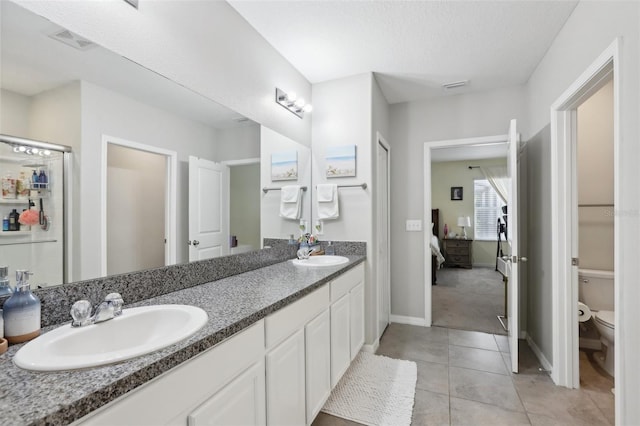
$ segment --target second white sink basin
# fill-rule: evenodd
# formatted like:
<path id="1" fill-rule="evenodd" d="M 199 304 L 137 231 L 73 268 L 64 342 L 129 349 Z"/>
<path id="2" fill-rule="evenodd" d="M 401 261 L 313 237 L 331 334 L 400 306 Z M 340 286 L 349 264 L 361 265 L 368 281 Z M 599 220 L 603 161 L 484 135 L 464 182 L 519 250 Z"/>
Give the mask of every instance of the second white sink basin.
<path id="1" fill-rule="evenodd" d="M 208 319 L 206 312 L 200 308 L 186 305 L 157 305 L 124 309 L 121 315 L 113 319 L 96 324 L 80 327 L 72 327 L 69 323 L 44 334 L 28 343 L 17 352 L 13 360 L 17 366 L 25 369 L 39 371 L 54 371 L 78 369 L 109 364 L 129 359 L 156 351 L 187 338 L 204 326 Z"/>
<path id="2" fill-rule="evenodd" d="M 296 265 L 300 266 L 313 267 L 323 267 L 334 266 L 344 264 L 349 262 L 348 258 L 342 256 L 322 255 L 317 256 L 311 256 L 307 259 L 294 259 L 292 262 Z"/>

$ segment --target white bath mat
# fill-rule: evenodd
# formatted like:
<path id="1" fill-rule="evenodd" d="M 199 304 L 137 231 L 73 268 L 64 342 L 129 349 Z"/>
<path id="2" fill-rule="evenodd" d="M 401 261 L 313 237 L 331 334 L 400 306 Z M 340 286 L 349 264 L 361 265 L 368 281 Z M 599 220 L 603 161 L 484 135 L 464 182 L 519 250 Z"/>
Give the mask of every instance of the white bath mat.
<path id="1" fill-rule="evenodd" d="M 349 368 L 332 392 L 322 411 L 328 414 L 372 426 L 396 426 L 405 425 L 409 426 L 411 422 L 417 376 L 417 366 L 415 362 L 395 359 L 363 352 L 359 352 Z"/>

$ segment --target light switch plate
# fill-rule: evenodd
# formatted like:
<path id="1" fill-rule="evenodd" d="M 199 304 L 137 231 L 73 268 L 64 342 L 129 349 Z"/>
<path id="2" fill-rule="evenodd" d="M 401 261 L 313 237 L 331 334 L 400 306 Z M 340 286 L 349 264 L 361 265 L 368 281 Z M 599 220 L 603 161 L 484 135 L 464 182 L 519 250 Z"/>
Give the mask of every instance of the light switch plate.
<path id="1" fill-rule="evenodd" d="M 422 231 L 422 220 L 406 220 L 406 231 L 409 232 L 418 232 Z"/>

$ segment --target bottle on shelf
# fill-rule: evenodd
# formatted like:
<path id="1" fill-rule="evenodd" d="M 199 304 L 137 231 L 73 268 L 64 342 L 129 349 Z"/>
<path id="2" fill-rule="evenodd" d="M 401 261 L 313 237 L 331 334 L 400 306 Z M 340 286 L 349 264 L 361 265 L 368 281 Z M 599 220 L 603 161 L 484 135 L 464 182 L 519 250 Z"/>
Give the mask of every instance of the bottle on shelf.
<path id="1" fill-rule="evenodd" d="M 2 231 L 9 231 L 9 220 L 8 216 L 5 215 L 3 219 L 2 226 Z"/>
<path id="2" fill-rule="evenodd" d="M 16 287 L 14 293 L 9 299 L 5 301 L 3 308 L 4 312 L 5 330 L 5 336 L 9 343 L 23 343 L 36 337 L 40 334 L 41 324 L 41 301 L 31 292 L 28 280 L 32 273 L 26 270 L 16 270 Z"/>
<path id="3" fill-rule="evenodd" d="M 32 184 L 32 188 L 35 189 L 39 188 L 39 178 L 37 173 L 34 169 L 31 178 Z"/>
<path id="4" fill-rule="evenodd" d="M 8 227 L 8 231 L 20 231 L 19 215 L 16 209 L 13 209 L 8 218 L 9 220 Z"/>
<path id="5" fill-rule="evenodd" d="M 48 178 L 43 168 L 42 170 L 41 168 L 38 178 L 39 187 L 45 189 L 47 188 Z"/>

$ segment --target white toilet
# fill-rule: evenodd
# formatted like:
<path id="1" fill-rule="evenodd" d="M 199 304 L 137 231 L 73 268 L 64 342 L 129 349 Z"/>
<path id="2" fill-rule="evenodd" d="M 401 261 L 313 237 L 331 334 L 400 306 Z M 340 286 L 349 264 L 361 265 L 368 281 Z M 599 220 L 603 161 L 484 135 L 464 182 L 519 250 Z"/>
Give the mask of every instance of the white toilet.
<path id="1" fill-rule="evenodd" d="M 596 355 L 596 361 L 609 375 L 614 376 L 614 336 L 615 332 L 614 309 L 614 273 L 610 271 L 579 269 L 579 300 L 590 308 L 595 325 L 600 335 L 600 340 L 603 346 L 602 351 L 602 355 Z"/>

